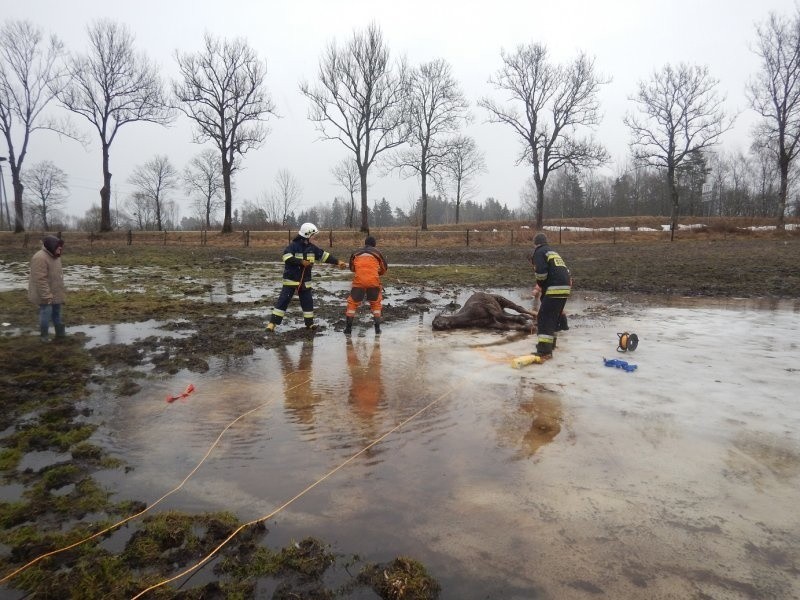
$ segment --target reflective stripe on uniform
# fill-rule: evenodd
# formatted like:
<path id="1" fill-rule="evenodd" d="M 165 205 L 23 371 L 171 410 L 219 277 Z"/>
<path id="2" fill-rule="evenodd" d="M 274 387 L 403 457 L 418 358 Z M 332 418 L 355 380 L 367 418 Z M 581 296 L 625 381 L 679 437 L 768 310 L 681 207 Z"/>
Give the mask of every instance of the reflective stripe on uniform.
<path id="1" fill-rule="evenodd" d="M 571 286 L 549 286 L 546 291 L 544 295 L 551 296 L 566 296 L 570 295 L 571 291 Z"/>
<path id="2" fill-rule="evenodd" d="M 324 251 L 321 258 L 322 262 L 327 262 L 328 258 L 332 255 L 326 251 Z"/>
<path id="3" fill-rule="evenodd" d="M 314 317 L 314 313 L 313 311 L 307 312 L 304 311 L 303 313 L 303 317 L 306 318 L 312 318 Z"/>
<path id="4" fill-rule="evenodd" d="M 554 340 L 555 339 L 553 335 L 547 335 L 542 334 L 538 335 L 538 341 L 539 343 L 543 343 L 552 344 Z"/>
<path id="5" fill-rule="evenodd" d="M 273 308 L 272 314 L 279 317 L 283 317 L 285 316 L 285 312 L 286 311 L 275 308 Z"/>

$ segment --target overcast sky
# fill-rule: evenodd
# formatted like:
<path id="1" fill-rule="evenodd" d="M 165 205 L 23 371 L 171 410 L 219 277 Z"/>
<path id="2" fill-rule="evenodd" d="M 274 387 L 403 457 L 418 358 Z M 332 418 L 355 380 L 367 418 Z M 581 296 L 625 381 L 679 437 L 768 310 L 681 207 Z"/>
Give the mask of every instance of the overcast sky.
<path id="1" fill-rule="evenodd" d="M 488 172 L 479 178 L 476 201 L 491 196 L 512 208 L 518 206 L 520 191 L 531 174 L 530 167 L 515 164 L 520 144 L 509 126 L 486 123 L 487 113 L 475 105 L 480 97 L 495 93 L 486 80 L 501 67 L 500 51 L 536 41 L 546 44 L 554 61 L 566 62 L 583 50 L 595 58 L 598 72 L 613 79 L 600 94 L 604 118 L 595 135 L 609 150 L 617 169 L 628 160 L 628 131 L 622 122 L 638 83 L 666 64 L 684 62 L 708 66 L 725 96 L 728 112 L 739 114 L 735 127 L 722 140 L 726 150 L 746 150 L 754 117 L 744 95 L 744 85 L 759 66 L 752 50 L 755 23 L 765 21 L 770 11 L 788 15 L 796 9 L 792 0 L 669 0 L 662 2 L 635 0 L 573 0 L 569 2 L 441 0 L 288 0 L 274 1 L 138 0 L 123 2 L 76 0 L 30 0 L 4 3 L 0 19 L 27 19 L 60 37 L 71 51 L 87 50 L 86 25 L 101 16 L 127 24 L 136 37 L 136 46 L 159 64 L 165 82 L 177 74 L 173 51 L 199 51 L 205 30 L 224 38 L 244 37 L 267 63 L 267 84 L 281 118 L 270 120 L 271 132 L 261 150 L 247 152 L 236 180 L 233 209 L 271 189 L 278 169 L 288 169 L 300 183 L 304 208 L 346 193 L 334 183 L 329 169 L 348 153 L 337 141 L 322 141 L 307 116 L 308 103 L 298 90 L 301 79 L 315 84 L 320 54 L 331 40 L 343 43 L 374 20 L 381 28 L 393 56 L 405 55 L 412 66 L 441 57 L 448 60 L 470 103 L 475 120 L 464 132 L 474 137 L 486 157 Z M 191 123 L 182 115 L 170 129 L 150 124 L 131 124 L 123 127 L 111 147 L 112 186 L 120 207 L 132 188 L 126 181 L 134 168 L 157 154 L 167 154 L 179 170 L 202 148 L 191 143 Z M 97 134 L 84 119 L 74 116 L 74 122 L 86 132 L 90 143 L 87 148 L 44 131 L 34 134 L 25 166 L 47 158 L 68 173 L 70 186 L 69 214 L 80 216 L 100 199 L 101 163 Z M 370 172 L 370 200 L 383 198 L 406 211 L 420 192 L 417 180 L 381 175 L 375 168 Z M 189 215 L 189 207 L 181 205 L 181 216 Z M 6 189 L 10 191 L 10 176 L 6 170 Z"/>

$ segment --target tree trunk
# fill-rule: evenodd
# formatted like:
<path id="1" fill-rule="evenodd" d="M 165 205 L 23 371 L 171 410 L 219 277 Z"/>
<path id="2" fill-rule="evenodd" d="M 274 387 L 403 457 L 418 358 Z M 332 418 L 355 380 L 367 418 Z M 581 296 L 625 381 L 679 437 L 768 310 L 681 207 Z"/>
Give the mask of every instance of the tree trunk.
<path id="1" fill-rule="evenodd" d="M 348 228 L 353 230 L 354 226 L 354 218 L 355 198 L 352 189 L 350 191 L 350 203 L 348 219 Z"/>
<path id="2" fill-rule="evenodd" d="M 25 231 L 24 224 L 24 217 L 22 200 L 24 187 L 21 182 L 19 176 L 19 168 L 15 171 L 12 167 L 12 185 L 14 193 L 15 223 L 14 232 L 21 233 Z"/>
<path id="3" fill-rule="evenodd" d="M 543 218 L 544 196 L 545 181 L 535 177 L 535 182 L 537 194 L 536 213 L 536 229 L 541 230 L 543 226 Z"/>
<path id="4" fill-rule="evenodd" d="M 225 204 L 223 226 L 221 232 L 222 234 L 232 233 L 232 202 L 231 179 L 231 166 L 223 152 L 222 161 L 222 169 Z"/>
<path id="5" fill-rule="evenodd" d="M 456 208 L 455 223 L 457 224 L 459 223 L 460 215 L 461 191 L 461 180 L 459 179 L 457 183 L 456 194 Z"/>
<path id="6" fill-rule="evenodd" d="M 675 179 L 675 170 L 674 166 L 669 166 L 667 170 L 667 183 L 670 194 L 671 204 L 671 208 L 670 231 L 671 229 L 670 241 L 674 240 L 675 233 L 678 223 L 679 195 Z"/>
<path id="7" fill-rule="evenodd" d="M 100 191 L 101 203 L 101 217 L 100 232 L 108 232 L 112 230 L 110 213 L 111 179 L 112 175 L 109 170 L 109 145 L 103 141 L 102 149 L 103 186 Z"/>
<path id="8" fill-rule="evenodd" d="M 428 203 L 427 192 L 427 179 L 424 166 L 424 160 L 423 162 L 423 168 L 421 174 L 421 183 L 422 205 L 421 226 L 421 230 L 427 231 L 427 207 Z"/>
<path id="9" fill-rule="evenodd" d="M 778 202 L 778 211 L 776 225 L 776 229 L 781 231 L 785 230 L 785 212 L 787 199 L 788 185 L 788 180 L 789 160 L 782 155 L 779 160 L 780 178 L 780 186 Z"/>
<path id="10" fill-rule="evenodd" d="M 368 205 L 367 200 L 367 167 L 359 167 L 361 190 L 361 226 L 360 231 L 364 233 L 369 233 Z"/>
<path id="11" fill-rule="evenodd" d="M 155 201 L 156 209 L 156 215 L 157 227 L 158 231 L 163 231 L 161 212 L 161 208 L 160 199 L 156 197 Z"/>

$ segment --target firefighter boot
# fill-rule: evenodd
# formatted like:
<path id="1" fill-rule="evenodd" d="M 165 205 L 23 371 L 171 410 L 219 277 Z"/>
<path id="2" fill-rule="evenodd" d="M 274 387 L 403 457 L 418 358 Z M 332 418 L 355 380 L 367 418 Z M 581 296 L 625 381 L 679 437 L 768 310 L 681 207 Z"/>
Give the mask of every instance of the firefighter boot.
<path id="1" fill-rule="evenodd" d="M 536 348 L 535 355 L 539 356 L 543 360 L 547 359 L 552 358 L 553 347 L 553 343 L 538 342 Z"/>
<path id="2" fill-rule="evenodd" d="M 64 324 L 59 324 L 61 325 L 54 325 L 55 329 L 55 337 L 58 339 L 62 339 L 66 337 L 66 333 L 65 330 L 66 328 Z"/>
<path id="3" fill-rule="evenodd" d="M 381 321 L 379 317 L 374 317 L 374 324 L 375 334 L 377 335 L 381 335 Z"/>
<path id="4" fill-rule="evenodd" d="M 352 327 L 354 319 L 353 317 L 346 317 L 346 323 L 345 327 L 343 331 L 345 335 L 350 335 L 352 332 Z"/>

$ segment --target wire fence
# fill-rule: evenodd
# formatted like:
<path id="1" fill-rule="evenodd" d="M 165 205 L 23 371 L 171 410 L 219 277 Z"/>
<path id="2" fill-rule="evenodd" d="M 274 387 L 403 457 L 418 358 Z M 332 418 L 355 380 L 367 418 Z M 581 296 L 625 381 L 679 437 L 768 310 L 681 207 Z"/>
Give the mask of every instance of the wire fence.
<path id="1" fill-rule="evenodd" d="M 45 235 L 56 235 L 72 247 L 97 246 L 205 246 L 225 248 L 284 248 L 298 233 L 293 230 L 259 231 L 245 230 L 224 234 L 217 231 L 151 231 L 131 230 L 100 233 L 75 231 L 55 232 L 31 231 L 20 233 L 0 232 L 0 247 L 26 248 L 38 246 Z M 530 246 L 537 231 L 529 226 L 515 224 L 514 226 L 483 229 L 449 227 L 440 229 L 423 230 L 416 228 L 373 228 L 370 233 L 382 247 L 410 248 L 495 248 L 507 246 Z M 644 227 L 625 225 L 598 228 L 558 225 L 546 225 L 544 229 L 552 243 L 607 243 L 643 241 L 670 241 L 672 232 L 668 228 Z M 698 224 L 680 226 L 674 237 L 693 238 L 723 239 L 736 235 L 758 235 L 759 229 Z M 314 242 L 321 247 L 334 248 L 354 248 L 362 245 L 366 234 L 356 230 L 321 230 Z M 789 225 L 785 234 L 797 234 L 799 230 Z"/>

